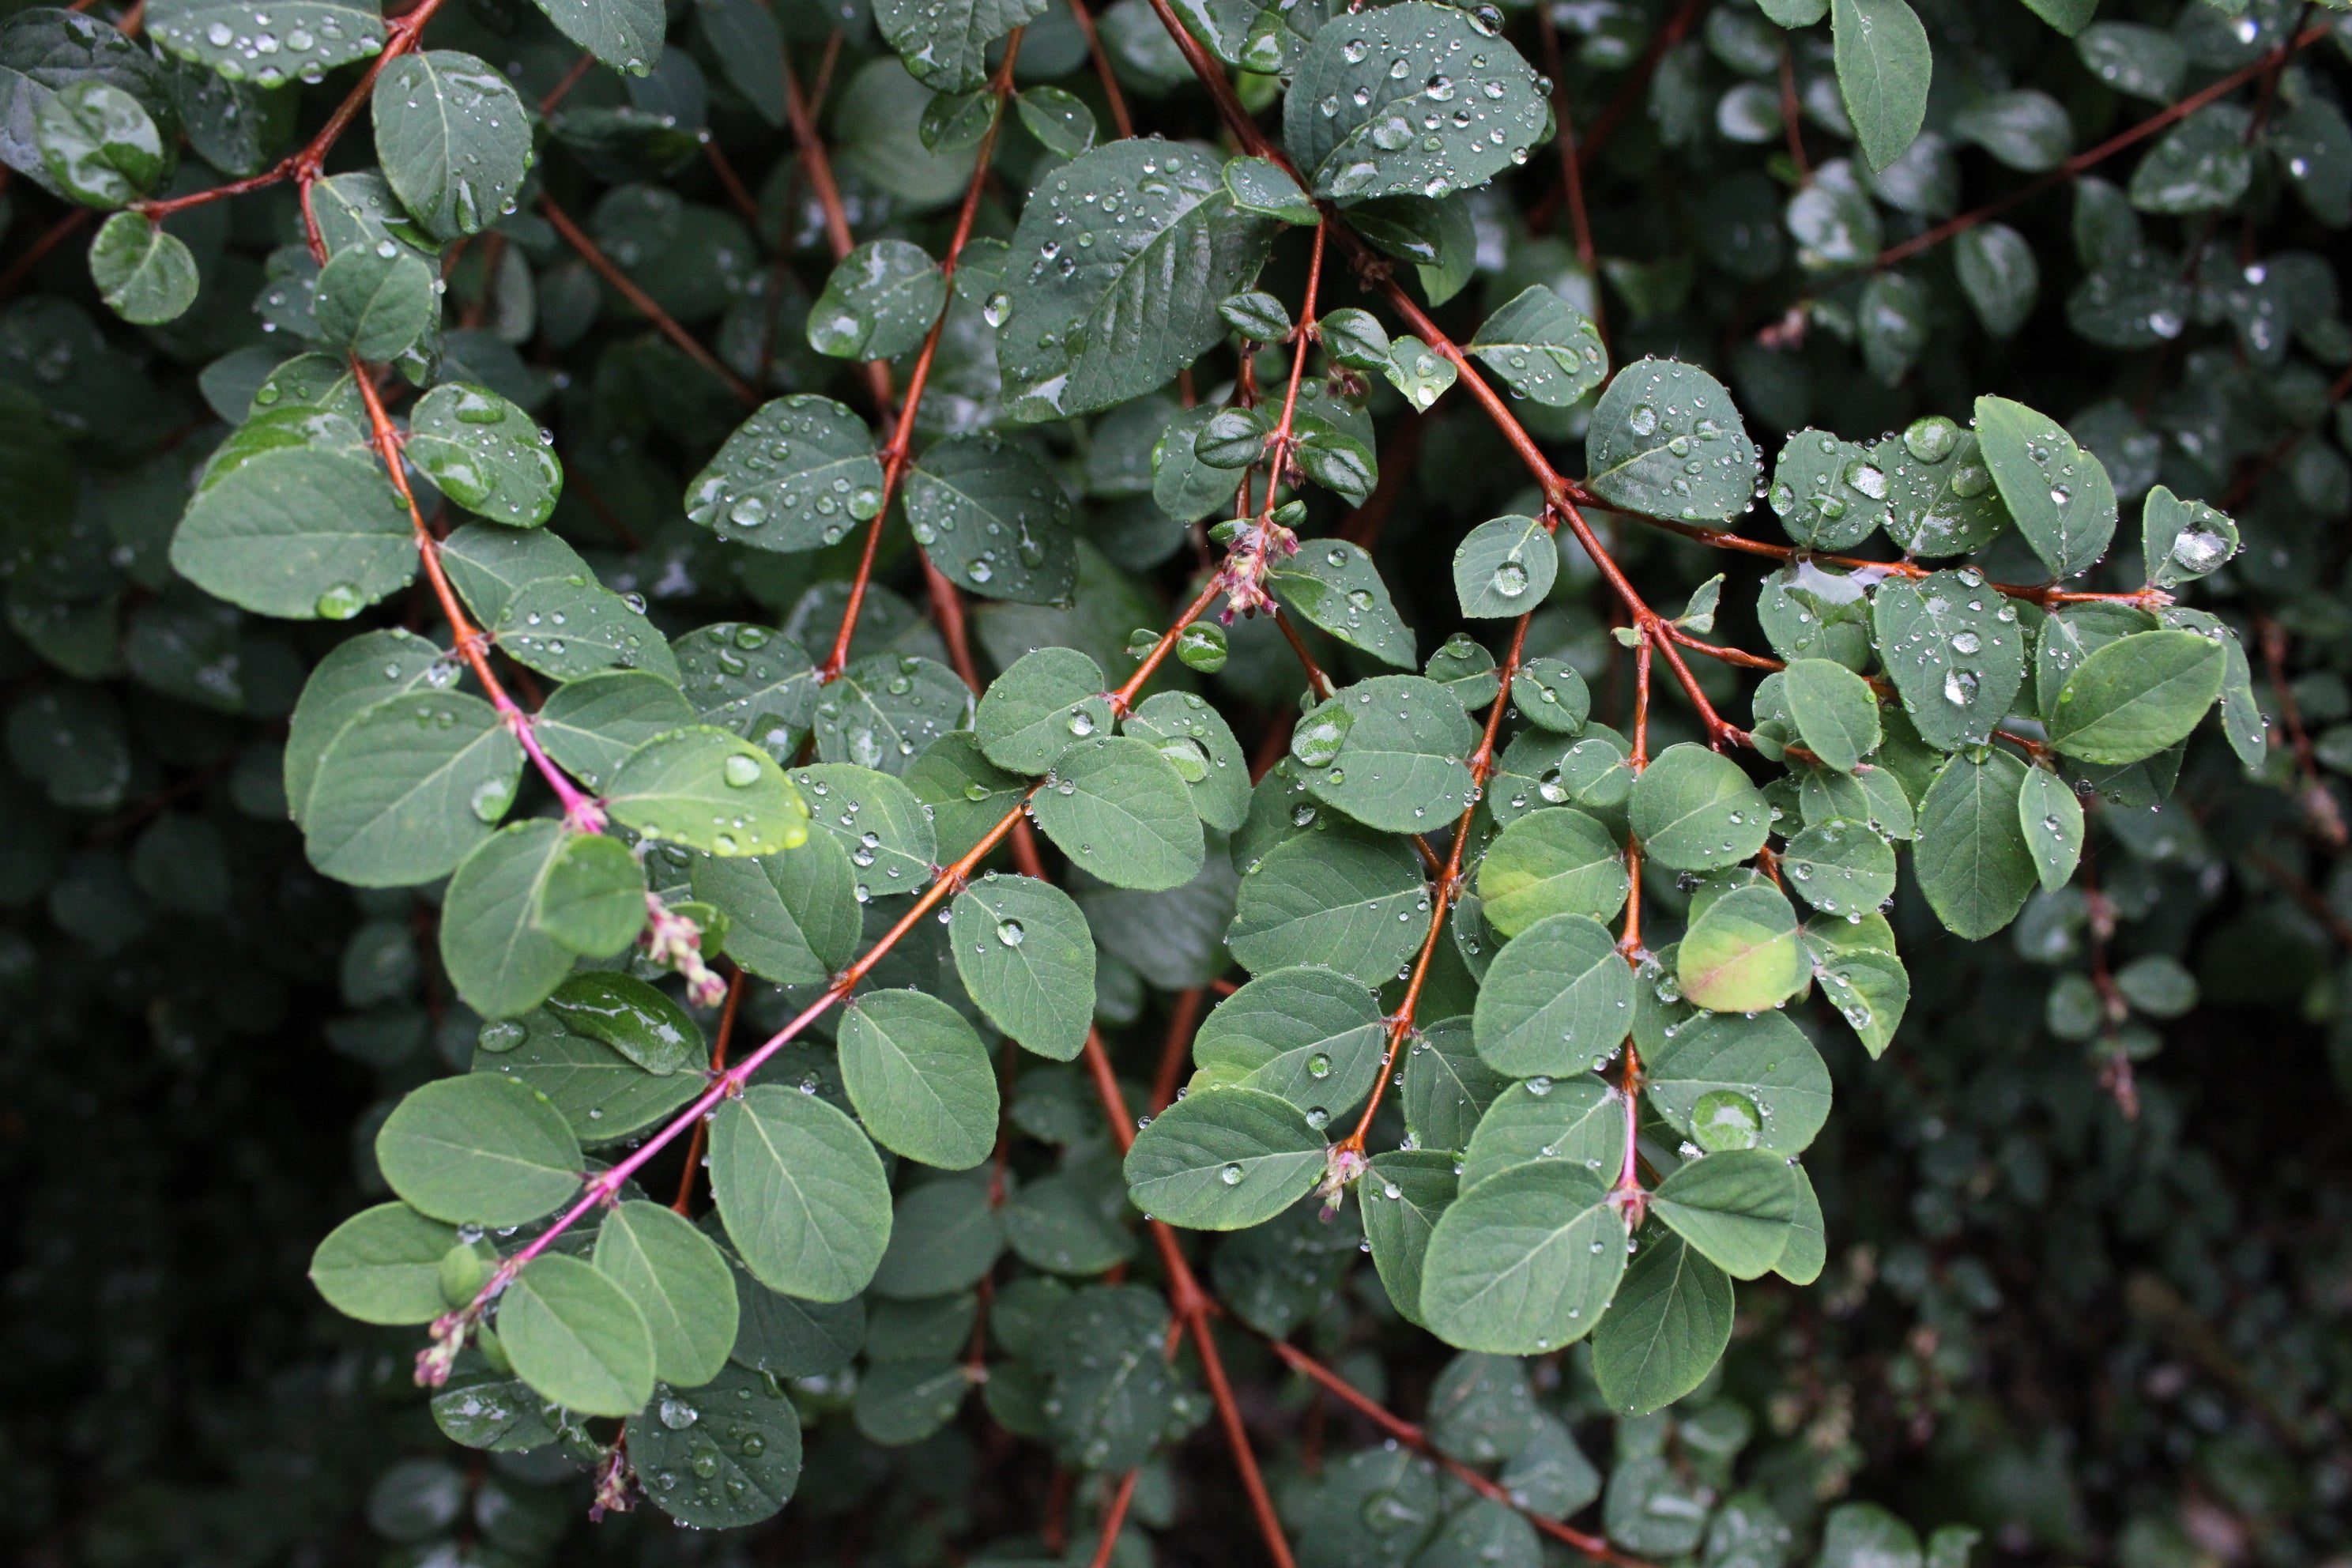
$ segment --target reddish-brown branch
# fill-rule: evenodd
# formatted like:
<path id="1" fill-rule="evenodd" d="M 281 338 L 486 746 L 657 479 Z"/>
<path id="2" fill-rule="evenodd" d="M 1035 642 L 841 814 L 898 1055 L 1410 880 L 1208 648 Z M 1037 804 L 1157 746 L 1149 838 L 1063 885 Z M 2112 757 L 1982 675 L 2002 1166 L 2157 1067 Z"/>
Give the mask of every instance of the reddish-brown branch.
<path id="1" fill-rule="evenodd" d="M 1132 139 L 1136 132 L 1124 94 L 1100 37 L 1096 22 L 1085 0 L 1067 0 L 1068 7 L 1076 23 L 1086 38 L 1096 72 L 1104 91 L 1118 140 Z"/>
<path id="2" fill-rule="evenodd" d="M 1118 1479 L 1105 1513 L 1097 1545 L 1091 1561 L 1091 1568 L 1107 1568 L 1114 1552 L 1137 1482 L 1139 1472 L 1130 1468 Z"/>
<path id="3" fill-rule="evenodd" d="M 977 147 L 974 168 L 948 247 L 940 266 L 950 292 L 924 339 L 909 376 L 903 403 L 898 410 L 891 435 L 881 454 L 884 473 L 879 509 L 873 517 L 832 649 L 817 671 L 822 683 L 835 679 L 845 668 L 890 508 L 910 458 L 917 417 L 951 306 L 954 275 L 974 224 L 1004 110 L 1013 90 L 1013 73 L 1022 41 L 1022 28 L 1010 33 L 992 90 L 998 100 L 998 112 Z M 887 374 L 884 368 L 877 390 L 887 400 Z M 977 676 L 967 668 L 958 671 L 977 690 Z"/>
<path id="4" fill-rule="evenodd" d="M 542 214 L 591 268 L 689 358 L 721 382 L 739 400 L 748 405 L 758 404 L 758 395 L 724 365 L 603 252 L 550 195 L 542 194 L 539 201 Z"/>
<path id="5" fill-rule="evenodd" d="M 1332 697 L 1335 689 L 1327 673 L 1320 668 L 1286 611 L 1278 605 L 1272 610 L 1276 623 L 1305 669 L 1311 691 L 1319 701 Z"/>
<path id="6" fill-rule="evenodd" d="M 2285 669 L 2287 635 L 2284 628 L 2265 614 L 2254 616 L 2253 626 L 2284 727 L 2287 731 L 2303 784 L 2301 800 L 2311 826 L 2330 845 L 2341 848 L 2347 840 L 2347 831 L 2335 797 L 2320 775 L 2314 748 Z"/>
<path id="7" fill-rule="evenodd" d="M 949 650 L 952 668 L 976 697 L 983 690 L 971 650 L 961 591 L 926 553 L 923 557 L 927 590 L 941 636 Z"/>
<path id="8" fill-rule="evenodd" d="M 1151 1109 L 1155 1115 L 1173 1101 L 1202 1010 L 1203 996 L 1202 988 L 1194 987 L 1177 992 L 1151 1095 Z"/>
<path id="9" fill-rule="evenodd" d="M 1497 1482 L 1438 1449 L 1422 1426 L 1395 1415 L 1318 1360 L 1284 1341 L 1268 1338 L 1269 1347 L 1286 1364 L 1374 1424 L 1389 1436 L 1433 1458 L 1449 1473 L 1485 1498 L 1521 1512 L 1535 1528 L 1594 1560 L 1623 1568 L 1649 1568 L 1642 1560 L 1619 1552 L 1603 1538 L 1580 1531 L 1519 1505 Z"/>
<path id="10" fill-rule="evenodd" d="M 1546 71 L 1553 82 L 1553 110 L 1557 126 L 1556 143 L 1561 165 L 1562 184 L 1574 246 L 1590 287 L 1594 327 L 1606 346 L 1608 339 L 1595 244 L 1586 202 L 1573 114 L 1560 53 L 1557 26 L 1548 5 L 1536 6 Z"/>
<path id="11" fill-rule="evenodd" d="M 551 114 L 554 110 L 586 76 L 595 63 L 595 56 L 583 50 L 579 58 L 539 104 L 539 111 L 542 117 Z"/>
<path id="12" fill-rule="evenodd" d="M 1813 177 L 1802 134 L 1801 107 L 1798 93 L 1791 50 L 1784 34 L 1779 40 L 1779 76 L 1785 141 L 1790 158 L 1801 181 L 1809 184 Z"/>
<path id="13" fill-rule="evenodd" d="M 714 137 L 703 143 L 706 154 L 730 203 L 757 231 L 761 220 L 758 203 L 745 185 Z"/>
<path id="14" fill-rule="evenodd" d="M 2117 153 L 2151 136 L 2278 68 L 2287 58 L 2326 37 L 2334 24 L 2324 23 L 2301 29 L 2257 62 L 2223 77 L 2095 146 L 2072 157 L 2057 168 L 2005 195 L 1882 251 L 1874 263 L 1879 269 L 1896 265 L 1986 221 L 2036 195 L 2074 179 Z"/>
<path id="15" fill-rule="evenodd" d="M 1578 155 L 1580 163 L 1589 168 L 1602 146 L 1631 110 L 1646 94 L 1648 85 L 1664 54 L 1683 41 L 1706 5 L 1708 0 L 1684 0 L 1654 37 L 1617 93 L 1583 139 Z"/>
<path id="16" fill-rule="evenodd" d="M 855 244 L 847 221 L 845 208 L 831 169 L 829 158 L 815 125 L 813 108 L 803 92 L 787 52 L 783 61 L 787 117 L 792 127 L 801 166 L 824 215 L 828 235 L 836 259 L 846 255 Z M 841 36 L 836 30 L 833 41 L 837 47 Z"/>
<path id="17" fill-rule="evenodd" d="M 1185 629 L 1198 620 L 1225 590 L 1222 573 L 1213 574 L 1200 593 L 1159 640 L 1118 689 L 1109 694 L 1109 703 L 1115 714 L 1122 718 L 1130 710 L 1135 697 L 1171 652 Z"/>
<path id="18" fill-rule="evenodd" d="M 746 982 L 746 972 L 737 966 L 730 975 L 725 1002 L 713 1046 L 709 1070 L 715 1074 L 725 1069 L 729 1047 Z M 688 1215 L 692 1194 L 706 1142 L 708 1124 L 698 1121 L 691 1133 L 677 1194 L 671 1208 L 681 1215 Z"/>
<path id="19" fill-rule="evenodd" d="M 1509 704 L 1509 689 L 1522 659 L 1529 617 L 1524 615 L 1516 622 L 1512 640 L 1498 672 L 1498 690 L 1488 713 L 1479 746 L 1468 761 L 1473 784 L 1469 802 L 1455 825 L 1449 853 L 1430 891 L 1431 919 L 1397 1012 L 1388 1021 L 1383 1053 L 1376 1079 L 1354 1129 L 1339 1148 L 1361 1158 L 1367 1134 L 1413 1028 L 1419 997 L 1445 930 L 1450 905 L 1461 888 L 1463 860 L 1480 795 L 1493 770 L 1502 715 Z"/>

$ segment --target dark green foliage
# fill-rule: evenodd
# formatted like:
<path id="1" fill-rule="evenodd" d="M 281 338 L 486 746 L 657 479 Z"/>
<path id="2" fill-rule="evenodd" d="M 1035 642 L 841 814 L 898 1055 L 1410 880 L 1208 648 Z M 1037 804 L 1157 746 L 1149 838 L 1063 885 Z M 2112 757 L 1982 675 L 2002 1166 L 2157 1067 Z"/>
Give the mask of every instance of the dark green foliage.
<path id="1" fill-rule="evenodd" d="M 0 1173 L 10 1205 L 0 1512 L 38 1563 L 1247 1562 L 1285 1552 L 1315 1568 L 1534 1568 L 1605 1545 L 1643 1567 L 1967 1568 L 1972 1547 L 2021 1563 L 2330 1563 L 2345 1555 L 2347 1010 L 2352 342 L 2337 273 L 2352 214 L 2352 21 L 2333 0 L 1623 0 L 1527 8 L 1255 1 L 429 1 L 388 18 L 366 0 L 106 0 L 0 19 L 0 672 L 8 679 L 0 855 Z"/>

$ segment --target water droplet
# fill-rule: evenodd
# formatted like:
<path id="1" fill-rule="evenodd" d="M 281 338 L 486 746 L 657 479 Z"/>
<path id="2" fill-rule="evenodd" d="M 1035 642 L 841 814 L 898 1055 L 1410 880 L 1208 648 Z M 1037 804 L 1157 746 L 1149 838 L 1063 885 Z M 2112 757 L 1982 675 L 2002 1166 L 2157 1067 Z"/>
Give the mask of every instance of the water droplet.
<path id="1" fill-rule="evenodd" d="M 1243 1166 L 1236 1163 L 1230 1163 L 1222 1167 L 1219 1173 L 1221 1182 L 1228 1186 L 1238 1185 L 1244 1177 Z"/>
<path id="2" fill-rule="evenodd" d="M 722 775 L 727 784 L 732 787 L 747 787 L 759 782 L 761 773 L 758 760 L 747 753 L 737 752 L 728 755 L 722 766 Z"/>
<path id="3" fill-rule="evenodd" d="M 367 604 L 366 598 L 357 584 L 339 582 L 320 593 L 314 607 L 319 617 L 334 620 L 347 620 L 357 615 Z"/>

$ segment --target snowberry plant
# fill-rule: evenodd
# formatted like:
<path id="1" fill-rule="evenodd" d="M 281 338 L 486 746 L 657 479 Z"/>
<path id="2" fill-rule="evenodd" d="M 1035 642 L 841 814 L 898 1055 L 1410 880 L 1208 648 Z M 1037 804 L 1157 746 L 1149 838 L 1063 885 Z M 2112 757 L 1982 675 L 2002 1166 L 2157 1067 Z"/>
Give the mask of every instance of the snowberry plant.
<path id="1" fill-rule="evenodd" d="M 1965 1563 L 1969 1532 L 1739 1480 L 1748 1418 L 1717 1371 L 1744 1311 L 1812 1283 L 1851 1242 L 1807 1166 L 1834 1098 L 1921 1047 L 1913 955 L 2010 931 L 2011 965 L 2059 964 L 2042 1022 L 2124 1121 L 2163 1020 L 2197 1001 L 2172 938 L 2111 963 L 2119 922 L 2219 896 L 2181 847 L 2182 788 L 2265 798 L 2280 832 L 2341 843 L 2341 819 L 2283 671 L 2290 637 L 2344 638 L 2315 537 L 2352 506 L 2336 262 L 2352 200 L 2341 15 L 2282 0 L 1618 0 L 1495 6 L 1318 0 L 146 0 L 0 21 L 0 152 L 43 231 L 5 275 L 8 612 L 28 675 L 10 755 L 57 806 L 105 815 L 159 788 L 159 765 L 233 770 L 239 812 L 299 828 L 300 858 L 372 916 L 337 1046 L 385 1073 L 361 1146 L 376 1200 L 315 1241 L 310 1280 L 344 1315 L 396 1331 L 449 1440 L 588 1471 L 595 1507 L 738 1528 L 850 1484 L 851 1458 L 803 1471 L 803 1429 L 866 1453 L 985 1424 L 1089 1482 L 1003 1531 L 1002 1555 L 1148 1553 L 1176 1444 L 1213 1420 L 1255 1546 L 1274 1562 L 1537 1564 L 1544 1552 L 1774 1565 L 1817 1535 L 1826 1563 Z M 1375 1441 L 1265 1469 L 1247 1384 L 1290 1379 Z M 217 763 L 134 737 L 110 681 L 251 726 L 250 744 Z M 78 870 L 81 918 L 168 889 L 212 828 Z M 1445 1359 L 1424 1425 L 1394 1414 L 1365 1338 Z M 431 1464 L 393 1486 L 388 1532 L 431 1539 L 465 1506 Z M 1617 1423 L 1606 1479 L 1582 1447 Z M 2103 841 L 2126 891 L 2086 875 Z"/>

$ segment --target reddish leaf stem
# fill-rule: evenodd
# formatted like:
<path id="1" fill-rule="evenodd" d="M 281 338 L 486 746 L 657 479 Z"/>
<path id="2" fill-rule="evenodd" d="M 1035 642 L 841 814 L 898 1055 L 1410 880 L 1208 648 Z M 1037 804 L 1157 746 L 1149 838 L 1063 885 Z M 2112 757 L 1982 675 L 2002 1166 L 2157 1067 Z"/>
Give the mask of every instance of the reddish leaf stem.
<path id="1" fill-rule="evenodd" d="M 722 363 L 602 251 L 550 195 L 541 194 L 539 204 L 543 215 L 590 267 L 691 360 L 721 382 L 738 400 L 748 405 L 758 404 L 758 395 Z"/>

